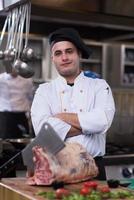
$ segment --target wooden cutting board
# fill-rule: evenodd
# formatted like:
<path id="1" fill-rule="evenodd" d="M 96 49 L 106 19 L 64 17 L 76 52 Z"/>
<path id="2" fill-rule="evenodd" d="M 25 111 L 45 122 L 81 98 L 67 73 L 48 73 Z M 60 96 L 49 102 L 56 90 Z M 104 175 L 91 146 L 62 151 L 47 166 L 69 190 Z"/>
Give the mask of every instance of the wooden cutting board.
<path id="1" fill-rule="evenodd" d="M 30 186 L 26 184 L 26 178 L 3 178 L 0 183 L 0 200 L 44 200 L 44 198 L 37 195 L 37 193 L 43 189 L 43 191 L 47 191 L 52 190 L 52 189 L 53 188 L 44 186 L 42 187 L 34 186 Z"/>
<path id="2" fill-rule="evenodd" d="M 22 177 L 21 178 L 17 177 L 19 178 L 3 178 L 0 183 L 0 200 L 48 200 L 38 195 L 37 194 L 37 193 L 42 192 L 54 191 L 52 190 L 54 189 L 50 186 L 30 186 L 26 184 L 26 178 Z M 77 190 L 81 188 L 83 183 L 78 183 L 76 184 L 69 184 L 64 187 L 68 188 L 71 192 L 73 190 Z M 101 185 L 105 184 L 105 182 L 99 181 L 98 181 Z M 116 190 L 115 188 L 114 190 Z"/>
<path id="3" fill-rule="evenodd" d="M 26 178 L 22 177 L 17 177 L 19 178 L 3 178 L 0 183 L 0 200 L 45 200 L 45 198 L 38 195 L 36 194 L 42 191 L 44 192 L 53 191 L 53 188 L 50 186 L 31 186 L 26 184 Z M 70 189 L 70 191 L 79 189 L 80 188 L 81 188 L 82 183 L 79 183 L 75 184 L 69 184 L 65 186 L 66 188 Z"/>

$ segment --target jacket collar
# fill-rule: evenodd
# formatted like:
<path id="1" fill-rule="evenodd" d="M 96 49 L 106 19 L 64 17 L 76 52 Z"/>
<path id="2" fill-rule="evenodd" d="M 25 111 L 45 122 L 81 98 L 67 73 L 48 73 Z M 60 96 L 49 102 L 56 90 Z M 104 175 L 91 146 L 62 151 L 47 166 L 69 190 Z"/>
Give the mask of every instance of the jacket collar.
<path id="1" fill-rule="evenodd" d="M 83 70 L 76 78 L 74 82 L 74 84 L 78 82 L 84 78 L 84 75 Z M 57 79 L 57 80 L 61 82 L 65 85 L 67 85 L 67 82 L 65 78 L 60 75 L 59 75 Z"/>

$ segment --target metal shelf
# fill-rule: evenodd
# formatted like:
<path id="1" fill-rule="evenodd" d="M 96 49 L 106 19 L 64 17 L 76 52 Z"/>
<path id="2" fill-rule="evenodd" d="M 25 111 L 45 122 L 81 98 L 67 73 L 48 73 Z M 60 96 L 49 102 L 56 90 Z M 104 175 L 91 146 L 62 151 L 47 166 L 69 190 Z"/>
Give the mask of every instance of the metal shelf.
<path id="1" fill-rule="evenodd" d="M 112 87 L 129 88 L 133 88 L 134 86 L 134 45 L 119 44 L 109 45 L 109 61 L 108 65 L 110 69 L 109 72 L 109 79 L 108 81 Z"/>
<path id="2" fill-rule="evenodd" d="M 99 59 L 81 59 L 81 62 L 86 63 L 92 63 L 101 64 L 103 62 Z"/>
<path id="3" fill-rule="evenodd" d="M 125 60 L 124 65 L 134 66 L 134 61 L 126 61 Z"/>
<path id="4" fill-rule="evenodd" d="M 89 59 L 81 59 L 82 69 L 85 70 L 89 70 L 94 72 L 98 74 L 100 74 L 101 77 L 105 79 L 106 79 L 106 59 L 107 55 L 106 57 L 107 51 L 106 52 L 107 44 L 98 42 L 94 42 L 89 40 L 84 40 L 85 44 L 91 49 L 91 55 Z"/>

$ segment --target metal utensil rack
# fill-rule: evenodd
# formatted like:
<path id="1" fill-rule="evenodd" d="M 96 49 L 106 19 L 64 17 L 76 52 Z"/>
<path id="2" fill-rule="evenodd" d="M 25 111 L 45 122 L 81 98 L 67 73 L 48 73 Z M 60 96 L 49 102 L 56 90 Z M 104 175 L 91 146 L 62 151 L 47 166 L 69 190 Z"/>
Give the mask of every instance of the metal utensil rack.
<path id="1" fill-rule="evenodd" d="M 0 12 L 3 11 L 8 11 L 13 8 L 18 6 L 19 5 L 24 3 L 28 1 L 29 0 L 1 0 L 0 7 Z"/>

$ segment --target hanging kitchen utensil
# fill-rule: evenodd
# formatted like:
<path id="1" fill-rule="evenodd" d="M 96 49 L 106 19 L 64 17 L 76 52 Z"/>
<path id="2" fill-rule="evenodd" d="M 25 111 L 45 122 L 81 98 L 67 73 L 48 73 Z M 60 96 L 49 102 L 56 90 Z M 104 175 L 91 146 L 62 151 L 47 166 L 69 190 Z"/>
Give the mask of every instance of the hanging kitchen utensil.
<path id="1" fill-rule="evenodd" d="M 22 7 L 21 6 L 19 10 L 20 16 L 18 30 L 17 35 L 16 46 L 17 52 L 14 64 L 13 65 L 14 68 L 19 75 L 20 72 L 20 67 L 23 63 L 20 59 L 20 54 L 22 50 L 23 33 L 24 26 L 26 14 L 26 8 L 24 4 Z"/>
<path id="2" fill-rule="evenodd" d="M 5 57 L 4 62 L 7 73 L 11 73 L 12 71 L 12 62 L 13 62 L 15 58 L 17 53 L 17 48 L 16 50 L 14 46 L 15 44 L 13 43 L 14 35 L 15 34 L 17 33 L 15 32 L 18 28 L 16 27 L 19 25 L 15 23 L 19 22 L 16 20 L 19 20 L 21 14 L 22 13 L 18 12 L 18 9 L 14 9 L 10 12 L 9 13 L 8 28 L 8 36 L 7 41 L 6 48 L 4 52 Z M 19 10 L 20 12 L 20 9 Z"/>
<path id="3" fill-rule="evenodd" d="M 0 48 L 1 46 L 6 29 L 8 26 L 8 34 L 6 46 L 5 50 L 0 50 L 0 59 L 3 59 L 6 70 L 7 73 L 11 73 L 13 68 L 21 77 L 28 78 L 33 76 L 34 74 L 33 68 L 26 63 L 26 61 L 33 58 L 33 49 L 29 48 L 28 47 L 28 38 L 30 23 L 31 5 L 31 1 L 27 0 L 27 2 L 21 5 L 17 8 L 12 9 L 7 16 L 1 35 L 0 40 Z M 24 52 L 26 59 L 27 60 L 21 60 L 21 55 L 24 48 Z M 25 44 L 23 48 L 23 36 L 24 26 L 25 28 Z"/>
<path id="4" fill-rule="evenodd" d="M 32 60 L 34 57 L 34 52 L 32 48 L 28 47 L 28 38 L 30 27 L 30 22 L 31 8 L 31 2 L 28 2 L 27 6 L 26 15 L 26 23 L 25 38 L 25 43 L 24 48 L 22 54 L 22 59 L 26 60 L 27 61 L 28 60 Z"/>
<path id="5" fill-rule="evenodd" d="M 12 67 L 10 63 L 10 61 L 8 57 L 8 50 L 6 49 L 7 50 L 3 50 L 3 64 L 5 68 L 7 73 L 11 73 L 12 69 Z M 11 22 L 11 13 L 9 13 L 7 17 L 7 24 L 8 30 L 7 30 L 9 33 Z M 8 39 L 9 35 L 8 34 L 7 39 L 8 37 L 7 41 L 9 41 L 9 37 Z"/>
<path id="6" fill-rule="evenodd" d="M 12 61 L 14 60 L 15 56 L 15 51 L 13 47 L 13 39 L 16 20 L 16 9 L 12 10 L 9 14 L 8 27 L 8 36 L 6 48 L 4 52 L 5 57 L 5 61 L 13 62 Z"/>
<path id="7" fill-rule="evenodd" d="M 10 61 L 13 61 L 15 59 L 17 52 L 17 48 L 16 50 L 15 45 L 17 31 L 20 15 L 19 10 L 18 12 L 18 8 L 15 8 L 12 12 L 12 22 L 10 30 L 11 31 L 9 35 L 9 39 L 8 50 L 8 57 Z"/>
<path id="8" fill-rule="evenodd" d="M 20 21 L 20 19 L 22 12 L 22 8 L 20 7 L 19 9 L 17 8 L 11 10 L 8 15 L 9 16 L 8 23 L 8 35 L 7 39 L 6 46 L 4 53 L 4 63 L 6 70 L 7 73 L 11 73 L 12 71 L 12 61 L 13 63 L 15 59 L 17 54 L 18 49 L 16 49 L 16 40 L 17 42 L 16 36 L 18 33 L 18 25 Z"/>
<path id="9" fill-rule="evenodd" d="M 16 48 L 18 49 L 17 59 L 15 61 L 13 65 L 13 67 L 19 75 L 20 75 L 25 78 L 29 78 L 33 76 L 34 75 L 34 71 L 33 71 L 32 67 L 29 66 L 26 62 L 22 61 L 20 56 L 22 51 L 23 34 L 24 26 L 25 21 L 29 5 L 29 3 L 28 3 L 24 5 L 23 4 L 22 10 L 22 14 L 20 20 L 19 28 L 18 29 L 18 33 L 19 33 L 18 35 Z"/>

